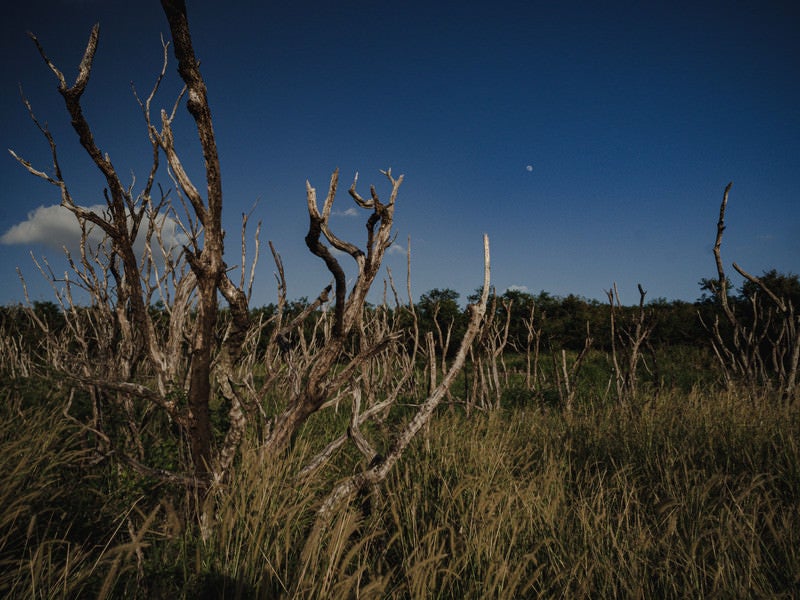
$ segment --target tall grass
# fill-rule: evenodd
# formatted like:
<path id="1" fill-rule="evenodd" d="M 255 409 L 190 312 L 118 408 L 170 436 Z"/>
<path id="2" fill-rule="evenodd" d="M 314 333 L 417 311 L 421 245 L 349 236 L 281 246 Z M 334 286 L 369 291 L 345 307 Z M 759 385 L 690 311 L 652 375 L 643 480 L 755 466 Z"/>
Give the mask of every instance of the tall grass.
<path id="1" fill-rule="evenodd" d="M 88 445 L 85 431 L 64 415 L 65 399 L 61 387 L 39 379 L 7 379 L 0 395 L 0 598 L 109 598 L 119 591 L 118 582 L 127 580 L 135 572 L 131 589 L 135 589 L 142 565 L 143 537 L 151 533 L 156 518 L 163 512 L 158 505 L 145 515 L 138 506 L 143 497 L 132 500 L 130 492 L 120 485 L 119 470 L 98 463 Z"/>
<path id="2" fill-rule="evenodd" d="M 548 408 L 532 408 L 467 417 L 448 410 L 432 425 L 428 439 L 419 441 L 364 511 L 361 504 L 343 509 L 323 531 L 315 528 L 313 511 L 333 481 L 298 484 L 292 479 L 306 452 L 300 443 L 285 464 L 261 464 L 254 454 L 246 455 L 219 508 L 216 532 L 200 551 L 203 568 L 229 597 L 515 598 L 530 597 L 791 597 L 800 592 L 800 458 L 796 432 L 800 429 L 797 409 L 732 393 L 657 395 L 625 414 L 613 406 L 584 406 L 568 417 Z"/>
<path id="3" fill-rule="evenodd" d="M 66 477 L 83 458 L 77 433 L 70 430 L 57 410 L 5 402 L 0 460 L 0 595 L 45 598 L 100 597 L 195 598 L 347 598 L 754 597 L 787 598 L 800 596 L 800 410 L 765 396 L 695 390 L 642 395 L 626 411 L 609 402 L 578 402 L 569 415 L 552 406 L 530 402 L 504 410 L 467 415 L 445 407 L 378 490 L 341 509 L 328 523 L 319 523 L 314 512 L 337 481 L 357 468 L 358 453 L 345 454 L 317 478 L 298 479 L 298 473 L 319 444 L 308 436 L 326 435 L 323 420 L 304 432 L 283 460 L 264 461 L 255 438 L 247 443 L 228 484 L 214 496 L 215 517 L 205 538 L 180 515 L 180 495 L 162 487 L 128 509 L 116 490 L 92 480 Z M 84 504 L 118 511 L 86 545 L 77 533 Z M 77 503 L 74 497 L 90 487 L 94 493 Z"/>
<path id="4" fill-rule="evenodd" d="M 19 598 L 72 598 L 93 572 L 91 558 L 84 546 L 70 539 L 74 516 L 71 512 L 76 468 L 85 457 L 75 432 L 54 405 L 45 401 L 32 405 L 25 402 L 22 394 L 7 386 L 0 397 L 0 596 Z"/>
<path id="5" fill-rule="evenodd" d="M 622 414 L 614 408 L 590 408 L 565 420 L 558 414 L 529 411 L 490 415 L 480 428 L 474 422 L 444 416 L 432 437 L 430 454 L 421 450 L 399 470 L 388 491 L 395 507 L 390 529 L 397 535 L 396 592 L 414 598 L 422 587 L 437 597 L 482 597 L 490 590 L 493 597 L 692 597 L 716 595 L 723 597 L 790 597 L 800 592 L 800 459 L 796 432 L 800 430 L 797 410 L 724 392 L 718 395 L 656 396 L 637 412 Z M 430 544 L 431 532 L 437 532 L 437 544 Z M 414 549 L 414 560 L 403 562 Z"/>

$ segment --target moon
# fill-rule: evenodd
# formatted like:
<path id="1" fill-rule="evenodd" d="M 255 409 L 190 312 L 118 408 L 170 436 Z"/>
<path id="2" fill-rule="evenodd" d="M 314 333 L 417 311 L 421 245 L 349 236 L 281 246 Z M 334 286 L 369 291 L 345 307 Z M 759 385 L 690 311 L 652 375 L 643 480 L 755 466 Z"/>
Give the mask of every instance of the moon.
<path id="1" fill-rule="evenodd" d="M 529 164 L 524 168 L 529 172 L 532 172 L 533 170 L 533 166 Z"/>

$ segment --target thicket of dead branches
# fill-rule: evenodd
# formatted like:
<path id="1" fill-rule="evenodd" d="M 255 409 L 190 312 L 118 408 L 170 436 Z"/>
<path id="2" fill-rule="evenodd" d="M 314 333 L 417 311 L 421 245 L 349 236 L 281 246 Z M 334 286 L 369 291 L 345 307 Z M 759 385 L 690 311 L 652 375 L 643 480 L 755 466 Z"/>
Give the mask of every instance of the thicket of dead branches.
<path id="1" fill-rule="evenodd" d="M 408 306 L 400 303 L 392 280 L 395 305 L 368 309 L 365 301 L 381 269 L 385 253 L 394 240 L 393 216 L 403 177 L 384 171 L 389 191 L 383 198 L 373 185 L 365 197 L 357 189 L 358 174 L 347 192 L 365 216 L 367 237 L 362 247 L 337 236 L 329 222 L 339 183 L 338 171 L 333 172 L 321 210 L 313 186 L 305 183 L 309 226 L 305 241 L 309 251 L 324 262 L 333 280 L 303 311 L 286 320 L 286 280 L 281 256 L 270 242 L 278 283 L 278 311 L 267 319 L 252 318 L 249 303 L 260 250 L 260 222 L 255 232 L 255 254 L 247 264 L 247 215 L 242 220 L 241 262 L 233 268 L 225 263 L 222 178 L 206 88 L 192 42 L 184 1 L 162 0 L 173 41 L 163 43 L 163 62 L 148 96 L 137 98 L 152 151 L 152 162 L 142 188 L 124 183 L 110 155 L 102 150 L 83 111 L 82 100 L 89 83 L 100 33 L 99 24 L 93 27 L 74 81 L 71 85 L 34 35 L 30 36 L 54 77 L 80 144 L 105 179 L 105 209 L 100 215 L 76 203 L 63 172 L 53 135 L 25 99 L 28 113 L 50 147 L 51 169 L 40 169 L 12 151 L 23 168 L 59 189 L 61 206 L 72 212 L 83 233 L 78 255 L 67 254 L 70 271 L 61 279 L 43 259 L 36 264 L 51 284 L 67 325 L 56 333 L 32 309 L 27 313 L 46 341 L 37 350 L 36 367 L 66 380 L 90 395 L 91 414 L 83 423 L 101 458 L 113 456 L 146 475 L 190 485 L 201 500 L 223 484 L 249 428 L 256 433 L 263 460 L 277 460 L 312 413 L 352 402 L 350 426 L 305 468 L 306 477 L 319 468 L 349 439 L 372 465 L 362 478 L 373 483 L 383 478 L 447 391 L 483 321 L 489 285 L 488 238 L 486 243 L 485 290 L 456 359 L 407 425 L 392 434 L 390 453 L 380 458 L 359 428 L 367 419 L 384 420 L 394 402 L 413 384 L 420 335 L 409 288 Z M 185 439 L 192 468 L 170 471 L 148 464 L 143 433 L 160 414 Z M 191 179 L 176 147 L 173 125 L 184 104 L 195 123 L 203 158 L 203 182 Z M 154 104 L 168 67 L 171 45 L 184 86 L 167 109 L 156 111 Z M 214 439 L 211 412 L 220 401 L 225 408 L 224 431 Z M 339 255 L 355 262 L 357 273 L 349 289 Z M 334 491 L 328 506 L 348 497 L 361 479 Z M 3 341 L 10 353 L 20 350 L 13 340 Z M 415 324 L 411 344 L 405 326 L 409 320 Z M 85 306 L 74 297 L 78 288 L 89 301 Z M 172 191 L 161 186 L 165 172 L 171 181 Z M 218 305 L 219 296 L 228 304 L 223 312 Z"/>
<path id="2" fill-rule="evenodd" d="M 747 315 L 740 313 L 729 299 L 728 282 L 721 254 L 722 237 L 725 230 L 725 214 L 732 182 L 726 186 L 721 203 L 714 249 L 718 278 L 711 282 L 713 295 L 721 309 L 725 325 L 721 321 L 718 313 L 713 322 L 703 324 L 711 335 L 713 348 L 728 387 L 740 382 L 753 389 L 760 386 L 774 386 L 784 399 L 792 402 L 797 394 L 797 375 L 800 358 L 800 317 L 790 298 L 779 296 L 761 279 L 750 274 L 734 262 L 733 267 L 743 277 L 753 285 L 753 291 L 747 299 Z"/>

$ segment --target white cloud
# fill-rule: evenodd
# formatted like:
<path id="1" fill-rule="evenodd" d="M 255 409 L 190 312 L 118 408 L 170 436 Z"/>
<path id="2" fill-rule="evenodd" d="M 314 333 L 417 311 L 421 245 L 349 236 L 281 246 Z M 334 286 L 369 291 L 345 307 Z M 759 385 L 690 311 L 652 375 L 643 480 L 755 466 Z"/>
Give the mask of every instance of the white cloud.
<path id="1" fill-rule="evenodd" d="M 343 211 L 335 211 L 332 213 L 336 216 L 351 217 L 355 217 L 359 215 L 359 211 L 355 207 L 351 207 Z"/>
<path id="2" fill-rule="evenodd" d="M 34 245 L 41 244 L 59 250 L 65 247 L 72 253 L 79 251 L 81 239 L 81 230 L 75 215 L 67 209 L 59 205 L 46 207 L 41 206 L 29 213 L 26 220 L 13 226 L 0 237 L 0 245 Z M 162 227 L 163 242 L 171 249 L 179 248 L 186 242 L 186 238 L 175 220 L 162 213 L 158 218 Z M 105 236 L 98 226 L 91 226 L 88 233 L 88 241 L 93 247 L 103 243 Z M 136 252 L 141 255 L 145 242 L 145 230 L 143 226 L 135 245 Z M 107 207 L 103 205 L 94 205 L 84 208 L 101 215 Z"/>
<path id="3" fill-rule="evenodd" d="M 0 243 L 7 245 L 42 244 L 58 249 L 65 245 L 69 247 L 78 243 L 80 239 L 80 230 L 74 215 L 60 205 L 46 207 L 42 206 L 29 213 L 27 220 L 15 225 L 0 237 Z M 89 237 L 93 241 L 103 239 L 100 235 L 93 232 Z M 98 206 L 88 207 L 93 211 L 103 210 Z"/>
<path id="4" fill-rule="evenodd" d="M 534 167 L 532 167 L 534 166 L 529 164 L 525 167 L 528 172 L 532 172 Z"/>
<path id="5" fill-rule="evenodd" d="M 407 252 L 405 248 L 401 245 L 397 243 L 393 243 L 387 250 L 387 254 L 391 255 L 396 254 L 401 254 L 405 255 Z"/>

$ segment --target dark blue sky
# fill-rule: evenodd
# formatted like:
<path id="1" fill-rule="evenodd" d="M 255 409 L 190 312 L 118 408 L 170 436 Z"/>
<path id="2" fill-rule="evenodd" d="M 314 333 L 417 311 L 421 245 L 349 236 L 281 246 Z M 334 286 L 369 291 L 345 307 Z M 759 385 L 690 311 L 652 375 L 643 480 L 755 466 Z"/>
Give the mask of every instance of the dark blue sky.
<path id="1" fill-rule="evenodd" d="M 371 182 L 387 194 L 379 169 L 405 174 L 396 212 L 397 243 L 404 248 L 411 235 L 414 296 L 435 287 L 456 289 L 464 298 L 481 283 L 481 233 L 491 235 L 494 286 L 602 299 L 615 280 L 626 303 L 638 301 L 636 286 L 640 281 L 651 297 L 693 300 L 699 296 L 698 280 L 715 274 L 712 249 L 720 199 L 727 181 L 733 181 L 722 257 L 756 274 L 768 269 L 800 272 L 800 208 L 797 191 L 800 168 L 800 4 L 784 2 L 612 2 L 608 3 L 532 2 L 362 2 L 224 3 L 188 2 L 195 47 L 208 86 L 222 163 L 229 264 L 237 264 L 239 218 L 258 201 L 251 218 L 263 220 L 263 239 L 272 239 L 285 261 L 290 297 L 315 296 L 330 278 L 323 265 L 306 251 L 305 179 L 323 194 L 332 168 L 339 167 L 346 185 L 358 170 L 364 194 Z M 39 118 L 53 129 L 74 196 L 87 207 L 102 202 L 102 182 L 77 145 L 53 78 L 24 32 L 34 31 L 55 63 L 72 79 L 93 22 L 101 22 L 101 41 L 84 105 L 100 148 L 109 153 L 120 174 L 146 178 L 149 152 L 141 114 L 129 88 L 132 80 L 141 93 L 149 89 L 161 64 L 160 34 L 169 32 L 158 3 L 76 0 L 27 1 L 5 9 L 0 90 L 2 142 L 43 169 L 50 166 L 47 146 L 28 118 L 17 91 L 21 82 Z M 21 266 L 35 299 L 51 299 L 28 255 L 31 250 L 58 265 L 59 230 L 35 209 L 58 204 L 57 190 L 31 177 L 8 156 L 0 160 L 0 254 L 0 304 L 23 299 L 14 268 Z M 344 215 L 353 202 L 341 192 L 331 227 L 361 245 L 365 216 Z M 253 305 L 268 303 L 276 298 L 272 262 L 267 254 L 261 260 Z M 179 119 L 186 160 L 198 177 L 196 137 L 182 108 Z M 157 104 L 170 107 L 179 88 L 173 63 Z M 386 259 L 404 289 L 405 256 L 397 251 Z M 39 234 L 10 236 L 12 227 L 32 218 Z"/>

